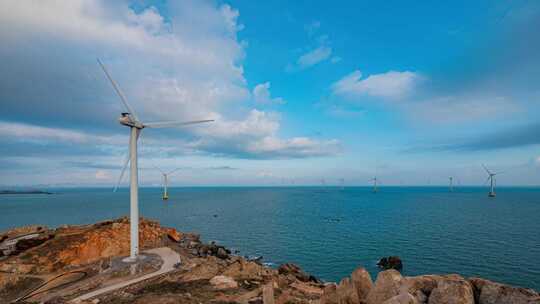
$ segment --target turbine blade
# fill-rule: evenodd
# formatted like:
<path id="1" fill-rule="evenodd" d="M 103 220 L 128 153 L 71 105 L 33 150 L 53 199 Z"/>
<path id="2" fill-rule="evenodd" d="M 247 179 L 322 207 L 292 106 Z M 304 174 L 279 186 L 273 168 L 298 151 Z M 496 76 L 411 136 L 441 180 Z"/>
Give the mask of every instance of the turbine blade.
<path id="1" fill-rule="evenodd" d="M 122 168 L 121 173 L 115 186 L 113 190 L 113 192 L 116 192 L 122 180 L 128 164 L 129 164 L 130 160 L 130 154 L 128 153 L 124 161 L 123 167 Z"/>
<path id="2" fill-rule="evenodd" d="M 102 69 L 111 83 L 114 89 L 120 98 L 125 107 L 130 114 L 134 119 L 137 122 L 139 122 L 139 119 L 135 112 L 132 108 L 127 101 L 126 97 L 120 89 L 118 85 L 115 81 L 111 76 L 106 68 L 99 58 L 97 60 Z"/>
<path id="3" fill-rule="evenodd" d="M 182 126 L 196 124 L 215 121 L 213 120 L 198 120 L 194 121 L 171 121 L 157 122 L 143 123 L 143 126 L 149 128 L 161 128 L 178 126 Z"/>
<path id="4" fill-rule="evenodd" d="M 482 164 L 483 167 L 487 173 L 491 175 L 492 174 L 484 164 Z"/>
<path id="5" fill-rule="evenodd" d="M 163 171 L 158 167 L 155 165 L 153 165 L 153 167 L 160 171 L 162 174 L 165 174 L 164 171 Z"/>
<path id="6" fill-rule="evenodd" d="M 177 168 L 167 173 L 167 175 L 170 175 L 175 172 L 181 169 L 179 168 Z"/>

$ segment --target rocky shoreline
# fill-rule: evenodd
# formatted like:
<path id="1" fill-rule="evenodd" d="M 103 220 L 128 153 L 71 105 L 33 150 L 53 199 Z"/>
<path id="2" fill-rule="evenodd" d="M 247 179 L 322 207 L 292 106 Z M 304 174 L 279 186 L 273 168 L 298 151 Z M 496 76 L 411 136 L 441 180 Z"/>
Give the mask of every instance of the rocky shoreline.
<path id="1" fill-rule="evenodd" d="M 305 272 L 296 265 L 288 263 L 273 269 L 243 257 L 234 255 L 225 247 L 214 243 L 204 244 L 197 234 L 180 232 L 173 228 L 160 227 L 160 223 L 143 219 L 140 224 L 140 244 L 143 249 L 169 247 L 180 256 L 181 262 L 173 271 L 88 300 L 82 303 L 258 303 L 270 304 L 301 303 L 342 304 L 452 303 L 462 304 L 540 304 L 540 295 L 534 290 L 510 286 L 479 278 L 465 278 L 457 274 L 439 275 L 403 276 L 394 269 L 381 271 L 374 282 L 366 270 L 360 267 L 338 283 L 325 283 Z M 41 226 L 20 227 L 0 234 L 0 303 L 69 303 L 78 296 L 101 287 L 156 271 L 162 262 L 157 258 L 148 258 L 135 269 L 124 266 L 119 260 L 129 252 L 129 221 L 124 218 L 81 226 L 65 226 L 53 229 Z M 393 258 L 380 261 L 385 265 L 402 265 Z"/>

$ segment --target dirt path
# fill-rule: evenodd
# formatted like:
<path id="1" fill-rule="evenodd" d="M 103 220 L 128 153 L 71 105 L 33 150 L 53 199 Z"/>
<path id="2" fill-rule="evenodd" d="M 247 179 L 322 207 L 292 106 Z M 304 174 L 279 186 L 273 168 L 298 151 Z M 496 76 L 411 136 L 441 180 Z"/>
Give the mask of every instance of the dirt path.
<path id="1" fill-rule="evenodd" d="M 155 272 L 147 274 L 137 278 L 105 287 L 99 289 L 86 294 L 79 296 L 72 301 L 76 303 L 83 300 L 87 300 L 96 296 L 116 290 L 130 285 L 136 283 L 152 278 L 171 271 L 175 269 L 176 264 L 180 263 L 180 258 L 179 254 L 175 252 L 171 249 L 167 247 L 163 247 L 146 251 L 147 253 L 151 253 L 159 255 L 163 261 L 161 268 Z"/>

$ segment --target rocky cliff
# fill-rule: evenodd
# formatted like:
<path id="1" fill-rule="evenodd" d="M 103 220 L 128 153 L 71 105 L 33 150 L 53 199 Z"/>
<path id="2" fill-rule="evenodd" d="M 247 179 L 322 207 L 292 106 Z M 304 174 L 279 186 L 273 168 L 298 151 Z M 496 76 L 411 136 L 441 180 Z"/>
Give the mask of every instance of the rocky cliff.
<path id="1" fill-rule="evenodd" d="M 324 283 L 293 264 L 284 264 L 275 270 L 241 257 L 232 255 L 226 248 L 213 243 L 203 245 L 198 235 L 180 232 L 172 228 L 161 227 L 157 222 L 142 220 L 140 226 L 140 243 L 143 249 L 167 246 L 179 254 L 182 262 L 174 271 L 94 298 L 87 303 L 258 303 L 272 304 L 299 303 L 344 304 L 448 303 L 465 304 L 540 303 L 540 295 L 533 290 L 508 286 L 479 278 L 465 278 L 456 274 L 407 277 L 392 269 L 380 272 L 374 281 L 366 270 L 360 267 L 338 283 Z M 35 226 L 16 229 L 0 234 L 0 303 L 21 302 L 66 303 L 84 293 L 140 274 L 116 266 L 118 258 L 129 253 L 129 223 L 126 218 L 84 226 L 67 226 L 52 230 L 45 227 Z M 149 257 L 140 273 L 155 271 L 160 263 Z"/>

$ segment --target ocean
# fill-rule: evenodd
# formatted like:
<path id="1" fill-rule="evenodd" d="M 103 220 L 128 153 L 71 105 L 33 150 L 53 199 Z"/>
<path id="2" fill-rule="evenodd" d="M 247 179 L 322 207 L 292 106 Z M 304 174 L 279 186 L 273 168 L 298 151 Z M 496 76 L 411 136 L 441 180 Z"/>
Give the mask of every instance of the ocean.
<path id="1" fill-rule="evenodd" d="M 200 234 L 205 241 L 214 240 L 245 255 L 263 255 L 264 261 L 277 265 L 287 262 L 296 263 L 309 272 L 327 281 L 336 281 L 348 275 L 358 266 L 365 266 L 375 279 L 378 270 L 375 264 L 382 256 L 398 255 L 404 261 L 404 275 L 457 273 L 466 277 L 477 276 L 501 282 L 540 290 L 540 188 L 512 187 L 498 187 L 497 198 L 488 198 L 486 187 L 460 187 L 450 193 L 446 187 L 382 187 L 375 195 L 369 187 L 181 187 L 169 189 L 169 201 L 162 201 L 160 188 L 140 188 L 140 216 L 161 221 L 162 225 Z M 40 224 L 55 227 L 65 224 L 84 224 L 129 215 L 129 189 L 121 189 L 116 193 L 104 188 L 96 189 L 53 189 L 54 195 L 0 195 L 0 230 L 23 225 Z"/>

